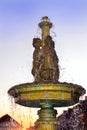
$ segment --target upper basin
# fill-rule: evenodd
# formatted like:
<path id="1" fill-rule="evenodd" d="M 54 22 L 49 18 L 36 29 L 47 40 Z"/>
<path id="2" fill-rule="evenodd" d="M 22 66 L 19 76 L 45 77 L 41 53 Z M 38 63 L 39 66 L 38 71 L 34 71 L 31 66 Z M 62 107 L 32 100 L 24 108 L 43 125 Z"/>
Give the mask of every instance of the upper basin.
<path id="1" fill-rule="evenodd" d="M 13 87 L 10 90 L 9 88 L 8 94 L 9 92 L 10 96 L 13 96 L 15 100 L 15 102 L 21 105 L 29 107 L 35 107 L 39 108 L 42 102 L 43 104 L 44 100 L 45 102 L 49 102 L 55 106 L 53 107 L 61 107 L 73 105 L 77 103 L 78 103 L 79 99 L 80 96 L 84 95 L 86 91 L 85 90 L 84 88 L 79 85 L 70 83 L 67 83 L 63 82 L 65 83 L 58 82 L 60 83 L 52 84 L 44 84 L 28 83 L 17 85 Z"/>

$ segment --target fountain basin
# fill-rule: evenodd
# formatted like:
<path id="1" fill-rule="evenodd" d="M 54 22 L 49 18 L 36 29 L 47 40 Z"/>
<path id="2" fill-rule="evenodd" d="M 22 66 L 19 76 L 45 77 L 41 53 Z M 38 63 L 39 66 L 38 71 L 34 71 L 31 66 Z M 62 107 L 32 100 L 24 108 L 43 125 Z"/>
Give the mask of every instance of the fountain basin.
<path id="1" fill-rule="evenodd" d="M 30 107 L 34 107 L 38 108 L 42 106 L 40 105 L 43 104 L 45 100 L 45 102 L 50 102 L 55 107 L 63 107 L 73 105 L 77 103 L 78 103 L 79 99 L 79 97 L 85 94 L 85 89 L 78 85 L 77 84 L 67 83 L 63 82 L 65 83 L 58 82 L 60 83 L 52 84 L 46 84 L 40 83 L 42 84 L 38 83 L 40 84 L 32 83 L 28 83 L 17 85 L 11 88 L 8 92 L 10 95 L 14 97 L 16 103 L 24 106 Z"/>

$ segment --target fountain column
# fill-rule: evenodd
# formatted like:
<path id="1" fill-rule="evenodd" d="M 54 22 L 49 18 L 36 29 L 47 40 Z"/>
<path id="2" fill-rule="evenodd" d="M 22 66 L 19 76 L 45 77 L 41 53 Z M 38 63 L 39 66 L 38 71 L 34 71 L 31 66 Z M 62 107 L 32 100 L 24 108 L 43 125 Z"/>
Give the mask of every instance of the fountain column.
<path id="1" fill-rule="evenodd" d="M 42 32 L 42 46 L 44 46 L 44 40 L 47 35 L 50 35 L 50 28 L 52 27 L 52 23 L 50 21 L 47 16 L 43 16 L 45 17 L 42 17 L 42 22 L 41 22 L 37 25 L 41 28 Z"/>
<path id="2" fill-rule="evenodd" d="M 36 130 L 56 130 L 56 128 L 58 124 L 58 122 L 56 118 L 57 111 L 53 108 L 53 106 L 52 102 L 48 102 L 44 101 L 45 102 L 41 103 L 41 109 L 38 111 L 39 119 L 35 122 Z"/>

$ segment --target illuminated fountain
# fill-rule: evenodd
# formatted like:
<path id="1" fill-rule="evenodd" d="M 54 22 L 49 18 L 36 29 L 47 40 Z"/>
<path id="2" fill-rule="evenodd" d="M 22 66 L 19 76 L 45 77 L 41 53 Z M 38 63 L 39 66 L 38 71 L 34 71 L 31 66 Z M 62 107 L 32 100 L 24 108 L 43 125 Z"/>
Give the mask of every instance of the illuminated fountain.
<path id="1" fill-rule="evenodd" d="M 34 77 L 34 82 L 32 83 L 28 83 L 17 85 L 11 88 L 8 92 L 10 95 L 14 97 L 16 103 L 25 106 L 30 107 L 41 108 L 38 112 L 39 118 L 35 123 L 35 128 L 38 130 L 56 130 L 56 126 L 58 125 L 57 117 L 56 119 L 57 111 L 53 108 L 56 107 L 63 107 L 73 105 L 79 102 L 79 97 L 85 94 L 85 89 L 78 85 L 77 84 L 67 83 L 66 82 L 62 83 L 58 81 L 59 77 L 59 66 L 58 64 L 59 60 L 56 54 L 55 49 L 55 44 L 50 35 L 50 29 L 52 26 L 52 24 L 46 15 L 45 17 L 43 17 L 41 22 L 37 25 L 41 28 L 42 34 L 42 38 L 34 38 L 33 41 L 33 46 L 35 49 L 33 55 L 33 64 L 32 73 Z"/>

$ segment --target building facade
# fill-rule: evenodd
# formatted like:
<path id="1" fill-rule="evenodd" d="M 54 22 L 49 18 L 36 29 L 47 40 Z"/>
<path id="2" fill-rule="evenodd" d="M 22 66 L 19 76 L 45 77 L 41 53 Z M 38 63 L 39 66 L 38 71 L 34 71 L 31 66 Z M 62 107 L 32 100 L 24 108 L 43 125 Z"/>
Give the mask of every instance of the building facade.
<path id="1" fill-rule="evenodd" d="M 23 129 L 22 125 L 21 125 L 11 117 L 7 114 L 5 115 L 4 116 L 0 118 L 0 130 L 23 130 Z"/>
<path id="2" fill-rule="evenodd" d="M 66 111 L 62 112 L 64 113 L 58 117 L 59 126 L 58 124 L 57 129 L 58 130 L 87 130 L 87 100 L 83 100 L 85 101 L 81 101 L 79 104 L 72 108 L 70 108 Z"/>

